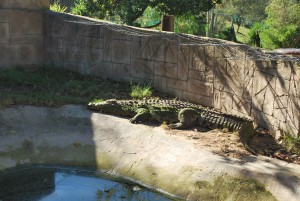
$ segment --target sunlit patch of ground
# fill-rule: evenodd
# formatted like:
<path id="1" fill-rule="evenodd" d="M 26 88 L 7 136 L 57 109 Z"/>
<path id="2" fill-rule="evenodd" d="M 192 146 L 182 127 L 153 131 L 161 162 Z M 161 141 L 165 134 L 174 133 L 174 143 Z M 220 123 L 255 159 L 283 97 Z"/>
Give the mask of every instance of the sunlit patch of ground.
<path id="1" fill-rule="evenodd" d="M 195 145 L 208 150 L 216 154 L 227 157 L 231 157 L 238 158 L 242 159 L 246 161 L 255 155 L 246 150 L 241 142 L 239 137 L 237 133 L 229 132 L 225 132 L 219 129 L 210 130 L 206 130 L 201 128 L 195 128 L 188 130 L 173 130 L 166 128 L 168 134 L 178 137 L 187 139 L 193 141 Z M 278 142 L 271 135 L 266 132 L 257 132 L 256 135 L 251 138 L 249 143 L 253 146 L 258 150 L 259 154 L 289 162 L 300 164 L 300 156 L 290 153 L 283 151 L 283 146 Z"/>

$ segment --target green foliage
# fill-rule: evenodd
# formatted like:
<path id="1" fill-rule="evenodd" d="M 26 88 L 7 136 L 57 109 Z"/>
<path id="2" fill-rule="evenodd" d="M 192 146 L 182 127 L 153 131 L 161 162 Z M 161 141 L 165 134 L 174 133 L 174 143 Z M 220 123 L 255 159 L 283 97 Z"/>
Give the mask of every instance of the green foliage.
<path id="1" fill-rule="evenodd" d="M 63 6 L 60 6 L 58 3 L 54 2 L 54 3 L 50 5 L 50 10 L 51 10 L 55 12 L 65 12 L 67 8 Z"/>
<path id="2" fill-rule="evenodd" d="M 134 23 L 139 17 L 143 15 L 144 12 L 147 8 L 150 3 L 150 1 L 142 0 L 123 0 L 125 1 L 120 1 L 115 7 L 115 14 L 120 16 L 121 19 L 123 23 L 130 25 L 134 25 Z"/>
<path id="3" fill-rule="evenodd" d="M 151 25 L 154 21 L 156 22 L 161 20 L 161 13 L 155 8 L 151 8 L 153 7 L 148 6 L 146 10 L 144 11 L 143 15 L 136 20 L 136 23 L 140 25 L 141 27 L 145 27 Z"/>
<path id="4" fill-rule="evenodd" d="M 249 39 L 246 43 L 262 47 L 268 49 L 295 47 L 300 47 L 300 7 L 300 0 L 256 0 L 252 1 L 246 0 L 223 0 L 222 5 L 218 7 L 218 15 L 224 17 L 228 21 L 232 21 L 238 24 L 240 23 L 245 26 L 251 26 L 251 30 L 249 32 Z M 245 39 L 245 33 L 240 33 L 240 29 L 237 33 L 238 37 L 243 36 Z M 224 37 L 218 29 L 219 37 Z"/>
<path id="5" fill-rule="evenodd" d="M 90 13 L 87 8 L 86 4 L 84 0 L 78 0 L 78 2 L 75 2 L 75 6 L 71 8 L 71 13 L 75 15 L 89 16 Z"/>
<path id="6" fill-rule="evenodd" d="M 180 33 L 184 33 L 198 35 L 205 35 L 205 27 L 206 29 L 205 23 L 206 23 L 204 18 L 200 16 L 195 16 L 191 14 L 187 14 L 185 15 L 179 16 L 175 18 L 175 24 L 174 31 Z"/>
<path id="7" fill-rule="evenodd" d="M 224 39 L 225 40 L 237 42 L 237 41 L 234 29 L 232 28 L 234 27 L 228 27 L 226 28 L 221 31 L 220 32 L 218 36 L 218 38 Z"/>
<path id="8" fill-rule="evenodd" d="M 104 10 L 105 4 L 102 4 L 102 1 L 96 0 L 98 1 L 92 0 L 76 0 L 75 5 L 75 6 L 71 8 L 71 13 L 77 15 L 87 16 L 96 18 L 103 19 L 107 16 L 107 11 L 105 8 Z"/>
<path id="9" fill-rule="evenodd" d="M 271 0 L 271 1 L 266 10 L 268 17 L 265 22 L 267 28 L 261 33 L 262 43 L 263 47 L 270 49 L 281 48 L 296 47 L 300 47 L 300 36 L 299 38 L 300 30 L 300 5 L 299 1 L 295 0 Z"/>
<path id="10" fill-rule="evenodd" d="M 220 3 L 222 1 L 216 0 L 208 0 L 204 1 L 194 0 L 184 0 L 186 1 L 178 0 L 154 0 L 153 3 L 163 14 L 174 15 L 182 15 L 189 14 L 197 16 L 203 12 L 204 12 L 208 11 L 212 9 L 216 3 Z"/>
<path id="11" fill-rule="evenodd" d="M 236 24 L 238 20 L 241 20 L 242 24 L 251 25 L 256 22 L 260 22 L 266 18 L 267 17 L 265 11 L 266 8 L 268 4 L 268 0 L 250 0 L 252 1 L 246 0 L 222 0 L 222 11 L 225 16 L 227 16 L 227 20 L 231 21 L 233 19 Z"/>
<path id="12" fill-rule="evenodd" d="M 204 1 L 192 0 L 188 0 L 184 1 L 180 0 L 124 0 L 115 6 L 116 12 L 121 18 L 124 23 L 131 25 L 133 25 L 135 20 L 142 16 L 145 10 L 149 7 L 155 8 L 157 11 L 163 15 L 168 15 L 185 16 L 183 15 L 197 16 L 201 15 L 201 13 L 205 12 L 213 8 L 214 4 L 220 0 L 215 1 L 211 0 Z"/>
<path id="13" fill-rule="evenodd" d="M 79 0 L 75 7 L 72 11 L 72 13 L 77 14 L 100 18 L 110 18 L 108 19 L 116 18 L 120 18 L 121 22 L 130 25 L 134 25 L 136 20 L 142 16 L 148 7 L 154 8 L 161 14 L 167 14 L 181 16 L 187 14 L 195 16 L 199 16 L 204 12 L 209 10 L 213 7 L 216 2 L 219 2 L 219 0 L 209 0 L 205 1 L 191 0 L 184 1 L 178 0 L 121 0 Z"/>
<path id="14" fill-rule="evenodd" d="M 254 23 L 263 21 L 266 17 L 265 9 L 268 5 L 268 1 L 264 0 L 222 0 L 222 4 L 217 6 L 217 9 L 215 9 L 216 17 L 218 20 L 215 26 L 215 30 L 216 36 L 226 40 L 230 39 L 234 41 L 234 36 L 233 38 L 229 28 L 226 28 L 231 21 L 236 26 L 234 26 L 236 34 L 236 38 L 238 42 L 249 43 L 248 32 L 247 28 L 251 27 Z M 226 26 L 223 25 L 225 21 Z M 223 24 L 219 22 L 223 22 Z"/>
<path id="15" fill-rule="evenodd" d="M 197 35 L 205 35 L 205 26 L 206 22 L 205 21 L 204 16 L 195 16 L 191 14 L 184 14 L 186 15 L 176 16 L 175 18 L 175 22 L 174 31 L 178 33 L 185 33 Z M 147 8 L 144 12 L 143 16 L 142 16 L 136 20 L 136 24 L 137 23 L 142 27 L 148 26 L 152 24 L 150 23 L 156 22 L 161 20 L 161 16 L 162 14 L 157 8 L 147 7 Z M 157 30 L 160 27 L 156 27 Z"/>
<path id="16" fill-rule="evenodd" d="M 283 139 L 283 143 L 284 141 L 283 145 L 287 151 L 288 151 L 295 154 L 300 155 L 300 136 L 297 138 L 292 137 L 290 134 L 285 133 Z"/>
<path id="17" fill-rule="evenodd" d="M 237 30 L 236 33 L 237 41 L 241 43 L 248 44 L 249 44 L 248 42 L 250 41 L 248 33 L 249 33 L 249 29 L 247 27 L 243 26 L 241 26 L 238 33 Z M 235 31 L 237 28 L 235 25 L 235 27 Z"/>
<path id="18" fill-rule="evenodd" d="M 131 91 L 130 96 L 133 98 L 138 99 L 146 97 L 150 97 L 152 95 L 153 89 L 151 85 L 139 86 L 141 85 L 132 85 L 131 87 Z"/>
<path id="19" fill-rule="evenodd" d="M 251 28 L 248 34 L 249 35 L 249 39 L 248 44 L 258 46 L 256 47 L 260 47 L 261 46 L 260 35 L 263 30 L 265 30 L 265 25 L 261 23 L 254 23 Z"/>

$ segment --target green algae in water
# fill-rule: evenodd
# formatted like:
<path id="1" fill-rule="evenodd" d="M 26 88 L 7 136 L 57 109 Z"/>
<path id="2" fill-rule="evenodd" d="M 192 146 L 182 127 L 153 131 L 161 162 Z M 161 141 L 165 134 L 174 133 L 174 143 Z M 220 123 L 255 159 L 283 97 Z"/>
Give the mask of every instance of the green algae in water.
<path id="1" fill-rule="evenodd" d="M 207 181 L 199 181 L 195 184 L 198 187 L 197 192 L 193 192 L 197 195 L 197 199 L 202 200 L 214 200 L 223 201 L 227 200 L 246 201 L 261 201 L 276 201 L 276 199 L 270 192 L 265 189 L 264 185 L 255 180 L 251 179 L 235 177 L 226 175 L 228 176 L 222 176 L 216 177 L 214 181 L 211 183 Z"/>
<path id="2" fill-rule="evenodd" d="M 35 200 L 46 201 L 70 201 L 68 200 L 77 201 L 141 201 L 168 201 L 179 200 L 168 195 L 164 195 L 151 189 L 149 189 L 129 180 L 123 178 L 119 178 L 93 171 L 79 169 L 59 167 L 34 166 L 8 170 L 0 172 L 0 201 L 13 200 L 26 200 L 31 201 Z"/>

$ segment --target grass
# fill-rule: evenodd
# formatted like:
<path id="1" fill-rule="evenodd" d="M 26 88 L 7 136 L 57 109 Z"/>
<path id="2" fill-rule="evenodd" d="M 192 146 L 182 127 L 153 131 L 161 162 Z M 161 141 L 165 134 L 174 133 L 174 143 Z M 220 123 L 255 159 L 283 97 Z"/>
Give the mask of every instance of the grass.
<path id="1" fill-rule="evenodd" d="M 296 138 L 295 138 L 288 134 L 285 134 L 283 138 L 283 142 L 284 142 L 283 144 L 287 151 L 291 153 L 293 153 L 299 155 L 300 155 L 300 137 Z"/>
<path id="2" fill-rule="evenodd" d="M 53 68 L 43 68 L 32 72 L 25 71 L 21 69 L 0 69 L 0 107 L 6 107 L 12 105 L 28 105 L 47 106 L 54 107 L 66 104 L 86 104 L 92 101 L 101 101 L 114 98 L 117 99 L 126 99 L 133 98 L 137 99 L 152 96 L 162 96 L 162 94 L 154 93 L 153 87 L 150 85 L 145 85 L 143 86 L 126 83 L 122 83 L 111 81 L 105 81 L 98 78 L 87 76 L 72 72 Z M 287 150 L 293 153 L 300 154 L 300 138 L 294 138 L 288 135 L 285 135 L 284 140 L 284 144 Z"/>
<path id="3" fill-rule="evenodd" d="M 50 10 L 56 12 L 65 12 L 67 9 L 67 7 L 59 5 L 59 4 L 55 2 L 56 3 L 50 4 Z"/>
<path id="4" fill-rule="evenodd" d="M 237 30 L 238 26 L 235 24 L 234 23 L 234 27 L 236 35 L 237 41 L 244 44 L 248 44 L 248 43 L 250 39 L 249 35 L 248 34 L 250 30 L 250 29 L 247 28 L 243 26 L 240 26 L 239 31 L 238 33 Z M 231 22 L 227 21 L 226 22 L 226 27 L 230 27 L 231 26 Z"/>
<path id="5" fill-rule="evenodd" d="M 133 85 L 132 84 L 131 89 L 130 97 L 135 99 L 139 99 L 145 97 L 151 97 L 152 95 L 153 89 L 151 85 L 139 86 L 141 85 Z"/>
<path id="6" fill-rule="evenodd" d="M 120 99 L 130 98 L 130 96 L 132 85 L 124 83 L 120 83 L 111 81 L 104 81 L 98 78 L 86 76 L 76 73 L 50 68 L 44 68 L 37 71 L 29 72 L 19 69 L 0 70 L 0 106 L 6 106 L 18 104 L 24 104 L 46 106 L 59 106 L 65 104 L 86 104 L 92 100 L 96 99 L 100 100 L 104 100 L 113 98 Z"/>
<path id="7" fill-rule="evenodd" d="M 248 34 L 250 29 L 246 28 L 247 27 L 240 26 L 239 31 L 238 33 L 237 30 L 237 25 L 233 26 L 235 27 L 236 37 L 238 41 L 244 44 L 248 44 L 248 43 L 250 40 L 249 34 Z"/>

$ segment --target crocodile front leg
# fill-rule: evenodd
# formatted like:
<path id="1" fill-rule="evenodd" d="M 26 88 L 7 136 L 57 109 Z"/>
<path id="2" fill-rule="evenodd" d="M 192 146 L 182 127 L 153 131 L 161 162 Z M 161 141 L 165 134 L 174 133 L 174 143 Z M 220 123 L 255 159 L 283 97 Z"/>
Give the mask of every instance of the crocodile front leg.
<path id="1" fill-rule="evenodd" d="M 149 110 L 148 110 L 144 108 L 138 108 L 136 111 L 136 115 L 128 121 L 130 121 L 132 123 L 138 123 L 148 121 L 150 117 L 150 113 Z"/>
<path id="2" fill-rule="evenodd" d="M 178 116 L 179 123 L 171 124 L 168 125 L 169 128 L 176 129 L 186 129 L 191 127 L 197 125 L 198 121 L 198 118 L 200 118 L 200 113 L 195 110 L 195 109 L 190 108 L 186 108 L 179 111 Z"/>

